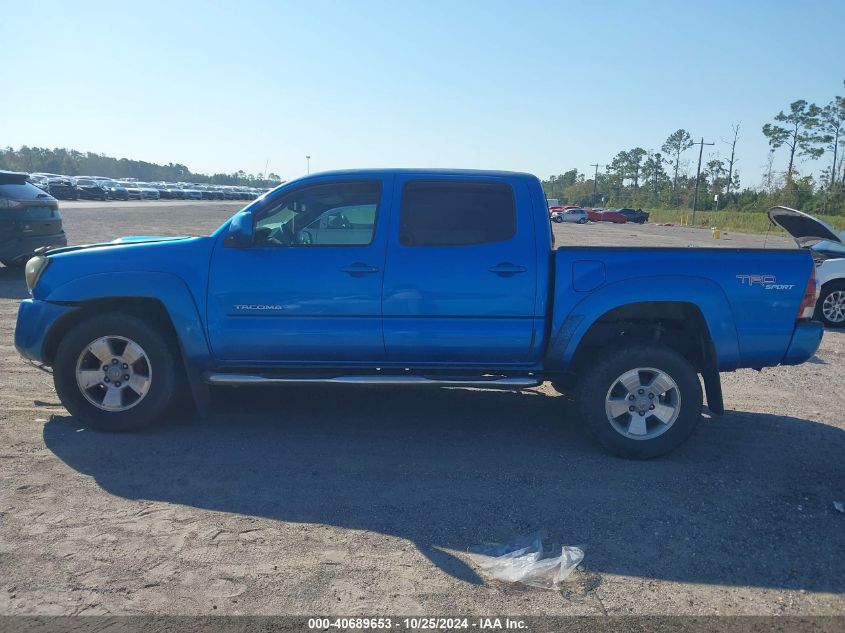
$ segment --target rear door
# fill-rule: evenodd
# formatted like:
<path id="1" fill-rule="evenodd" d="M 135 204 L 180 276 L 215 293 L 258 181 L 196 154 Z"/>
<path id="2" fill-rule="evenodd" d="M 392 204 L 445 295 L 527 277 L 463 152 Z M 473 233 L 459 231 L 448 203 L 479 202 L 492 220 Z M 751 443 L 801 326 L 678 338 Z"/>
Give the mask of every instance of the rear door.
<path id="1" fill-rule="evenodd" d="M 394 199 L 400 206 L 392 214 L 383 294 L 384 336 L 388 360 L 411 364 L 425 363 L 462 365 L 526 363 L 535 336 L 534 317 L 537 282 L 536 246 L 528 190 L 521 182 L 491 177 L 444 176 L 436 178 L 403 174 L 394 183 Z"/>

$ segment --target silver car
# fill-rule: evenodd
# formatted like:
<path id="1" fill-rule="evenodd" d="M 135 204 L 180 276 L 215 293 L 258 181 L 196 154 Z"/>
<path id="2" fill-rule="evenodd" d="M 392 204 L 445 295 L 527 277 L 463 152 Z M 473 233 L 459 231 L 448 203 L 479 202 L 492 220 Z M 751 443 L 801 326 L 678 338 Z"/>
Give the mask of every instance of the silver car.
<path id="1" fill-rule="evenodd" d="M 569 222 L 581 224 L 587 223 L 588 219 L 588 213 L 583 209 L 578 208 L 576 209 L 570 209 L 554 212 L 551 217 L 552 221 L 559 223 L 564 222 Z"/>

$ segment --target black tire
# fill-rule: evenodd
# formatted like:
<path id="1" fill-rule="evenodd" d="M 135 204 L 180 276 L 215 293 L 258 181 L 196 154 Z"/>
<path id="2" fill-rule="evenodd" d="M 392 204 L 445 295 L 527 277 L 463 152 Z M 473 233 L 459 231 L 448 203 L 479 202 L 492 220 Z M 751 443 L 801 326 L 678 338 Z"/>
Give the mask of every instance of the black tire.
<path id="1" fill-rule="evenodd" d="M 587 223 L 587 219 L 585 218 L 583 218 L 578 220 L 578 224 L 585 224 Z"/>
<path id="2" fill-rule="evenodd" d="M 93 429 L 106 432 L 127 432 L 147 427 L 158 421 L 175 399 L 178 376 L 179 361 L 173 352 L 174 346 L 158 330 L 139 318 L 125 313 L 114 312 L 87 318 L 68 332 L 62 339 L 58 347 L 53 368 L 54 384 L 60 400 L 71 415 Z M 107 411 L 97 407 L 88 400 L 77 383 L 76 374 L 77 363 L 83 350 L 96 339 L 105 336 L 123 337 L 137 343 L 146 354 L 151 370 L 148 392 L 133 407 L 120 411 Z"/>
<path id="3" fill-rule="evenodd" d="M 833 293 L 838 292 L 845 292 L 845 281 L 835 281 L 824 285 L 819 295 L 816 305 L 815 314 L 814 318 L 822 322 L 826 327 L 835 328 L 841 328 L 845 327 L 845 316 L 840 320 L 832 320 L 824 315 L 824 301 Z"/>
<path id="4" fill-rule="evenodd" d="M 591 433 L 606 450 L 615 455 L 635 459 L 650 459 L 670 452 L 682 444 L 693 432 L 701 417 L 702 403 L 702 392 L 697 373 L 692 365 L 678 352 L 660 345 L 638 343 L 622 349 L 608 350 L 598 355 L 581 375 L 577 398 L 582 420 Z M 605 409 L 606 399 L 620 376 L 637 368 L 653 368 L 665 373 L 675 382 L 679 396 L 678 414 L 675 420 L 660 434 L 648 439 L 635 439 L 616 430 Z M 646 409 L 645 418 L 653 428 L 659 428 L 660 423 L 655 417 L 650 417 Z"/>

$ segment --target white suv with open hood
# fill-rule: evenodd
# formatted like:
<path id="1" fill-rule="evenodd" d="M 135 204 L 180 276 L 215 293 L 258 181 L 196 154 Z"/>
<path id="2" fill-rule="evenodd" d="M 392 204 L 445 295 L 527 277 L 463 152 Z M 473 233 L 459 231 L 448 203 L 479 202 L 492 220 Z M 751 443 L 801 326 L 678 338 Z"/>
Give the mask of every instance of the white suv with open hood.
<path id="1" fill-rule="evenodd" d="M 845 327 L 845 232 L 839 232 L 824 222 L 803 212 L 785 207 L 773 207 L 768 213 L 770 220 L 791 235 L 800 247 L 810 249 L 816 264 L 816 279 L 820 290 L 816 306 L 815 318 L 823 322 L 826 326 L 838 328 Z"/>

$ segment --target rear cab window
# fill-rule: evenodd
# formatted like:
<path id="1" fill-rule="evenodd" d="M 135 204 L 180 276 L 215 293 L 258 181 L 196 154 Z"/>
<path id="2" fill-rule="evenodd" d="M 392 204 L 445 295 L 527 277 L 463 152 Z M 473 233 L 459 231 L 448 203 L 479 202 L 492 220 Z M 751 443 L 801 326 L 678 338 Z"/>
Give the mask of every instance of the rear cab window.
<path id="1" fill-rule="evenodd" d="M 400 244 L 404 246 L 464 246 L 505 241 L 511 239 L 516 234 L 516 206 L 513 190 L 509 184 L 473 181 L 419 181 L 408 181 L 403 188 L 400 211 Z"/>

